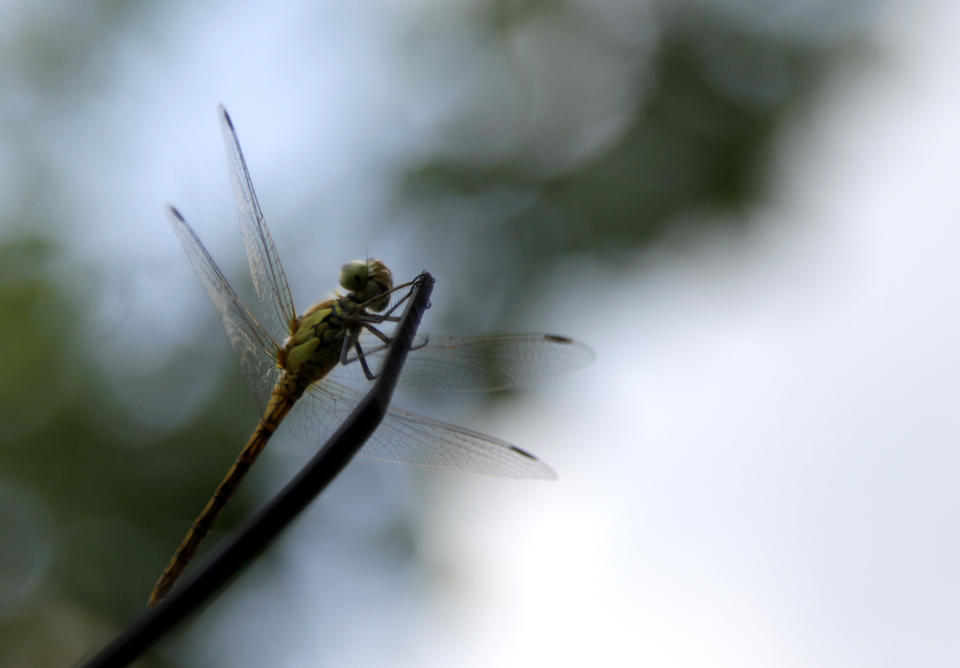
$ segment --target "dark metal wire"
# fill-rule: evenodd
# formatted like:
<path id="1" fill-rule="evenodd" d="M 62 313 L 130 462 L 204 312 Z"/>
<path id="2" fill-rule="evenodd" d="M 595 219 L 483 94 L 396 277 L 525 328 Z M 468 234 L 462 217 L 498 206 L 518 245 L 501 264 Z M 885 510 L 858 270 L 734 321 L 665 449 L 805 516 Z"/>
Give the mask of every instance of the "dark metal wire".
<path id="1" fill-rule="evenodd" d="M 293 480 L 255 515 L 212 557 L 203 563 L 192 578 L 188 578 L 155 607 L 136 620 L 96 655 L 81 665 L 85 668 L 101 668 L 127 665 L 142 654 L 163 635 L 196 610 L 249 563 L 339 474 L 381 422 L 387 410 L 401 370 L 423 314 L 428 306 L 435 279 L 424 271 L 415 281 L 409 302 L 399 323 L 379 375 L 368 392 L 346 420 Z"/>

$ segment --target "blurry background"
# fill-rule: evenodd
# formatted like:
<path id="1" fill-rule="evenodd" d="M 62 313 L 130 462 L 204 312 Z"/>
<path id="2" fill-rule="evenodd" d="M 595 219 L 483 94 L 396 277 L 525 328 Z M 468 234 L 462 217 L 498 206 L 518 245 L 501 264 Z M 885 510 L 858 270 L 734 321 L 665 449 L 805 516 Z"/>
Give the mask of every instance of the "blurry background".
<path id="1" fill-rule="evenodd" d="M 439 280 L 424 328 L 435 332 L 550 331 L 583 339 L 597 351 L 596 364 L 565 379 L 505 395 L 449 401 L 415 397 L 398 403 L 514 441 L 548 460 L 561 475 L 557 483 L 503 480 L 356 461 L 293 528 L 228 591 L 155 649 L 143 665 L 565 666 L 572 665 L 733 666 L 955 665 L 960 661 L 958 541 L 960 250 L 960 97 L 956 83 L 960 6 L 948 0 L 902 3 L 693 0 L 669 5 L 627 0 L 263 3 L 32 3 L 9 0 L 0 10 L 0 362 L 0 665 L 68 665 L 101 646 L 139 613 L 160 570 L 253 428 L 257 412 L 218 322 L 162 214 L 166 201 L 181 207 L 232 280 L 250 289 L 216 115 L 218 101 L 230 109 L 300 308 L 332 290 L 341 262 L 368 255 L 383 258 L 401 278 L 427 267 Z M 280 487 L 311 453 L 281 432 L 221 520 L 206 550 Z"/>

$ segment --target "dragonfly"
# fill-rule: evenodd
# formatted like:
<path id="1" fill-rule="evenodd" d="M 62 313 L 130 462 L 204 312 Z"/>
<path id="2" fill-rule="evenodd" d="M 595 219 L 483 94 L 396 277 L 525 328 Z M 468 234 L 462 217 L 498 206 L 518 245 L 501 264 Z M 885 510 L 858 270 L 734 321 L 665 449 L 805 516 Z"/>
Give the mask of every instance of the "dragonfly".
<path id="1" fill-rule="evenodd" d="M 298 439 L 319 447 L 362 399 L 362 384 L 377 377 L 373 369 L 384 358 L 391 339 L 383 329 L 400 319 L 393 315 L 409 295 L 412 282 L 394 286 L 392 273 L 380 259 L 355 260 L 342 265 L 338 282 L 344 291 L 298 314 L 279 256 L 261 210 L 231 117 L 221 104 L 218 111 L 236 197 L 247 258 L 262 316 L 259 320 L 242 301 L 193 229 L 175 207 L 167 206 L 166 214 L 195 272 L 221 319 L 233 349 L 261 407 L 261 416 L 255 430 L 164 569 L 147 603 L 152 607 L 167 595 L 281 422 L 288 422 Z M 400 381 L 402 387 L 439 391 L 504 389 L 538 382 L 589 364 L 594 353 L 585 345 L 564 336 L 536 333 L 447 336 L 419 334 L 408 355 Z M 450 468 L 504 477 L 555 479 L 553 469 L 529 452 L 497 438 L 391 406 L 380 425 L 358 454 L 367 458 L 437 468 Z"/>

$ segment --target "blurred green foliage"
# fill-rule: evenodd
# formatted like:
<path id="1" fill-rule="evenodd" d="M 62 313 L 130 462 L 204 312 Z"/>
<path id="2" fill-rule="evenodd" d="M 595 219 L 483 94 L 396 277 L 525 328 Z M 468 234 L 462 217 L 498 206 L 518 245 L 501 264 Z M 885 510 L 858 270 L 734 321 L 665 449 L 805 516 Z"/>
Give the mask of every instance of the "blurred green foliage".
<path id="1" fill-rule="evenodd" d="M 66 665 L 110 636 L 143 609 L 150 589 L 164 562 L 161 554 L 172 549 L 210 491 L 210 470 L 195 462 L 205 460 L 225 470 L 246 427 L 216 402 L 174 432 L 156 433 L 139 425 L 117 405 L 88 349 L 96 343 L 83 339 L 86 315 L 69 301 L 50 273 L 58 250 L 45 240 L 23 239 L 0 245 L 0 320 L 4 323 L 0 360 L 0 411 L 5 429 L 0 438 L 0 494 L 11 501 L 2 521 L 5 537 L 0 548 L 0 566 L 8 567 L 2 579 L 6 607 L 17 603 L 0 625 L 0 665 Z M 225 529 L 251 510 L 241 494 L 221 522 Z M 70 624 L 55 624 L 58 615 L 70 617 L 77 612 L 90 621 L 90 628 L 81 634 Z M 39 512 L 28 503 L 35 496 L 43 501 Z"/>
<path id="2" fill-rule="evenodd" d="M 636 249 L 655 242 L 685 213 L 712 210 L 735 211 L 750 203 L 761 184 L 763 160 L 782 114 L 804 99 L 827 63 L 808 45 L 791 43 L 732 24 L 714 23 L 707 27 L 678 20 L 656 53 L 654 83 L 630 112 L 626 128 L 617 141 L 595 156 L 561 173 L 535 171 L 525 164 L 461 162 L 433 159 L 412 168 L 405 179 L 404 192 L 409 198 L 424 200 L 441 197 L 479 198 L 499 192 L 528 193 L 531 203 L 504 221 L 510 237 L 482 236 L 519 257 L 517 285 L 525 285 L 561 256 L 579 254 L 629 262 Z M 428 214 L 423 223 L 426 227 L 450 225 L 446 217 Z M 695 219 L 701 224 L 716 224 L 716 217 Z M 482 246 L 473 257 L 485 257 Z"/>

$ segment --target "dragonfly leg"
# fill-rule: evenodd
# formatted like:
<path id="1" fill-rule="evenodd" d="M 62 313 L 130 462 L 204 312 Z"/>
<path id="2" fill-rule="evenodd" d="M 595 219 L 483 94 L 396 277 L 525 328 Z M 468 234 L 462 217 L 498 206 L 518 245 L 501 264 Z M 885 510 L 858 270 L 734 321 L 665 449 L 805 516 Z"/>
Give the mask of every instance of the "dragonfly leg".
<path id="1" fill-rule="evenodd" d="M 358 339 L 354 339 L 354 345 L 362 368 L 367 379 L 371 381 L 376 379 L 377 375 L 372 373 L 370 369 Z"/>
<path id="2" fill-rule="evenodd" d="M 371 318 L 371 321 L 379 323 L 384 321 L 399 322 L 400 318 L 392 315 L 402 304 L 408 300 L 413 293 L 412 287 L 407 293 L 392 306 L 389 309 L 385 314 L 378 314 L 368 313 L 367 316 Z M 420 275 L 412 281 L 394 287 L 386 294 L 391 294 L 412 286 L 418 285 L 423 280 Z M 360 306 L 366 306 L 376 300 L 381 299 L 383 295 L 379 295 L 361 303 Z"/>
<path id="3" fill-rule="evenodd" d="M 373 334 L 383 342 L 387 347 L 392 343 L 392 339 L 368 322 L 363 325 L 364 328 Z"/>
<path id="4" fill-rule="evenodd" d="M 371 352 L 378 352 L 384 349 L 391 344 L 393 340 L 385 334 L 369 323 L 365 323 L 363 327 L 384 342 L 385 346 L 378 347 Z M 409 350 L 418 350 L 429 344 L 429 335 L 423 335 L 423 341 L 410 347 Z"/>
<path id="5" fill-rule="evenodd" d="M 347 365 L 357 361 L 359 357 L 350 357 L 349 353 L 351 348 L 353 348 L 356 340 L 352 334 L 348 332 L 344 338 L 343 345 L 341 349 L 340 360 L 340 365 Z"/>
<path id="6" fill-rule="evenodd" d="M 373 374 L 369 367 L 365 355 L 358 339 L 352 334 L 348 332 L 344 339 L 344 344 L 341 350 L 340 363 L 344 365 L 359 361 L 367 379 L 371 381 L 377 379 L 377 374 Z M 349 355 L 350 348 L 354 348 L 357 352 L 357 356 L 352 358 Z"/>
<path id="7" fill-rule="evenodd" d="M 429 335 L 425 333 L 422 337 L 422 342 L 411 346 L 408 351 L 420 350 L 429 344 Z"/>
<path id="8" fill-rule="evenodd" d="M 383 314 L 377 317 L 382 319 L 381 321 L 399 322 L 400 318 L 397 316 L 393 316 L 393 313 L 409 298 L 413 291 L 409 291 Z"/>

